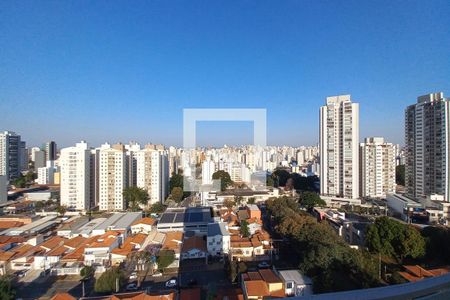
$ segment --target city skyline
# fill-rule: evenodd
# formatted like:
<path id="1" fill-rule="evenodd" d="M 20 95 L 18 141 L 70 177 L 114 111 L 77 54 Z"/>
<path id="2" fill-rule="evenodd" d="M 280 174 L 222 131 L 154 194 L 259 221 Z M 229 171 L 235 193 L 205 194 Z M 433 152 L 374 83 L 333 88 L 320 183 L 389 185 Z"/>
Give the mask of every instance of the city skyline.
<path id="1" fill-rule="evenodd" d="M 328 96 L 348 94 L 361 106 L 361 137 L 382 136 L 389 142 L 403 144 L 403 109 L 420 95 L 439 92 L 450 94 L 449 85 L 450 63 L 447 57 L 450 49 L 448 15 L 450 8 L 445 1 L 413 2 L 406 6 L 401 3 L 382 2 L 372 3 L 349 2 L 326 5 L 321 2 L 291 2 L 276 6 L 268 2 L 255 6 L 250 3 L 186 5 L 173 6 L 162 3 L 138 3 L 132 8 L 96 3 L 94 9 L 79 4 L 49 3 L 34 7 L 2 2 L 0 13 L 6 29 L 0 34 L 0 43 L 8 45 L 0 58 L 0 88 L 1 92 L 0 109 L 5 114 L 1 124 L 4 129 L 19 132 L 31 146 L 54 138 L 63 148 L 85 139 L 96 146 L 106 141 L 125 143 L 132 140 L 182 146 L 182 109 L 187 108 L 267 108 L 268 144 L 297 146 L 318 144 L 318 108 Z M 205 140 L 215 139 L 214 131 L 205 130 Z M 201 12 L 208 8 L 208 15 Z"/>

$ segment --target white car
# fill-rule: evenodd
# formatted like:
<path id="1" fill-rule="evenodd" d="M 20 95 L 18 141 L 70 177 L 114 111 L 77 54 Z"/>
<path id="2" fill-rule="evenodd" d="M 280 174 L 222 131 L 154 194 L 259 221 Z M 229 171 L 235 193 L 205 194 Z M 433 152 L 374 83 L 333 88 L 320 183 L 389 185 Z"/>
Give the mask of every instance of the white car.
<path id="1" fill-rule="evenodd" d="M 160 272 L 157 272 L 152 275 L 154 277 L 161 277 L 164 275 Z"/>
<path id="2" fill-rule="evenodd" d="M 129 279 L 130 280 L 137 280 L 138 277 L 136 272 L 134 272 L 130 274 Z"/>
<path id="3" fill-rule="evenodd" d="M 177 286 L 177 282 L 176 279 L 171 279 L 169 280 L 165 283 L 166 288 L 167 287 L 168 288 L 172 288 Z"/>
<path id="4" fill-rule="evenodd" d="M 128 284 L 126 287 L 126 290 L 129 291 L 136 291 L 138 288 L 136 284 L 134 283 L 130 283 L 132 284 Z"/>

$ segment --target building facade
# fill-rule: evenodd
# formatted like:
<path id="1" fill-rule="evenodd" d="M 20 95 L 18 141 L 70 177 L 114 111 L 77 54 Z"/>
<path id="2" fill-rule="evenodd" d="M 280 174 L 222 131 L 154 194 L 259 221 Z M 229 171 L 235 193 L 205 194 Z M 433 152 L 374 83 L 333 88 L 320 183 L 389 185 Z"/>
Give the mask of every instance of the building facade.
<path id="1" fill-rule="evenodd" d="M 450 201 L 449 194 L 449 136 L 450 132 L 449 127 L 449 99 L 444 97 L 443 92 L 419 96 L 416 103 L 407 107 L 405 111 L 405 189 L 407 196 L 418 199 L 424 199 L 432 195 L 441 195 L 445 201 Z"/>
<path id="2" fill-rule="evenodd" d="M 320 191 L 322 195 L 327 196 L 340 198 L 355 199 L 359 198 L 359 104 L 351 101 L 350 95 L 340 95 L 342 96 L 327 97 L 326 101 L 326 105 L 320 108 L 320 128 L 319 132 L 320 154 Z"/>
<path id="3" fill-rule="evenodd" d="M 123 196 L 123 190 L 128 186 L 127 181 L 127 168 L 125 150 L 124 144 L 116 144 L 112 146 L 105 144 L 99 148 L 99 183 L 98 181 L 99 189 L 99 209 L 103 211 L 118 211 L 126 209 L 126 205 Z"/>
<path id="4" fill-rule="evenodd" d="M 137 172 L 136 181 L 136 186 L 147 191 L 149 198 L 148 206 L 156 203 L 163 203 L 169 193 L 169 170 L 168 153 L 164 150 L 156 150 L 149 148 L 147 148 L 137 152 L 136 157 Z"/>
<path id="5" fill-rule="evenodd" d="M 74 146 L 62 149 L 60 157 L 60 174 L 61 196 L 61 204 L 73 209 L 82 210 L 86 210 L 90 208 L 90 151 L 87 144 L 82 141 Z"/>
<path id="6" fill-rule="evenodd" d="M 20 154 L 21 143 L 21 139 L 20 135 L 10 131 L 5 131 L 0 133 L 0 175 L 4 175 L 8 181 L 10 181 L 18 178 L 20 174 L 21 169 Z"/>
<path id="7" fill-rule="evenodd" d="M 365 143 L 361 143 L 360 148 L 360 160 L 361 176 L 360 181 L 361 185 L 360 189 L 361 197 L 371 197 L 384 198 L 387 194 L 394 193 L 396 184 L 395 182 L 396 158 L 395 145 L 390 143 L 386 143 L 382 137 L 371 137 L 365 139 Z"/>
<path id="8" fill-rule="evenodd" d="M 53 161 L 57 159 L 57 146 L 55 142 L 54 141 L 50 141 L 45 144 L 45 151 L 46 161 Z"/>

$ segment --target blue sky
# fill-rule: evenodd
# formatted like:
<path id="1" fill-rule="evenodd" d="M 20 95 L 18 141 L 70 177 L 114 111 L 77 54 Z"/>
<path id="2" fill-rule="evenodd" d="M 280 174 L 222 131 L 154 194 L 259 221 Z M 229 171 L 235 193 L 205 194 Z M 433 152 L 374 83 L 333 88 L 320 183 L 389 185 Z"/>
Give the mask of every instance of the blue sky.
<path id="1" fill-rule="evenodd" d="M 380 134 L 395 143 L 403 143 L 403 111 L 406 106 L 415 102 L 417 96 L 431 92 L 442 91 L 450 97 L 450 4 L 448 0 L 438 1 L 216 1 L 0 1 L 0 130 L 16 130 L 31 144 L 38 145 L 51 138 L 64 147 L 84 138 L 95 146 L 106 141 L 135 141 L 182 145 L 182 108 L 267 108 L 268 144 L 305 145 L 318 143 L 318 111 L 326 96 L 349 93 L 360 106 L 361 138 Z M 208 145 L 221 144 L 219 136 L 224 135 L 224 143 L 247 143 L 251 138 L 251 125 L 244 123 L 199 125 L 198 142 Z"/>

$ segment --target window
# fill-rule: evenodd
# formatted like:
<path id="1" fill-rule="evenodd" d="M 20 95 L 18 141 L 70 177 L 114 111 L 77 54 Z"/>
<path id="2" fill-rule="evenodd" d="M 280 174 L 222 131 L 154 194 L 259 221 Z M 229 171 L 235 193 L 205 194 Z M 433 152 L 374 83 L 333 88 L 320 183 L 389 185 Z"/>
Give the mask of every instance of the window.
<path id="1" fill-rule="evenodd" d="M 293 287 L 293 283 L 292 282 L 288 282 L 286 285 L 287 290 L 288 289 L 292 289 Z"/>

